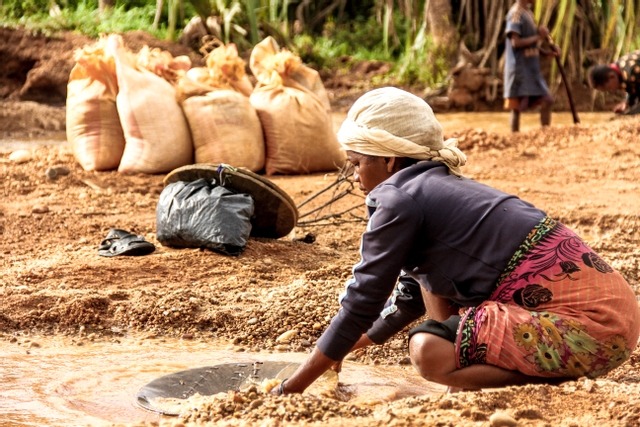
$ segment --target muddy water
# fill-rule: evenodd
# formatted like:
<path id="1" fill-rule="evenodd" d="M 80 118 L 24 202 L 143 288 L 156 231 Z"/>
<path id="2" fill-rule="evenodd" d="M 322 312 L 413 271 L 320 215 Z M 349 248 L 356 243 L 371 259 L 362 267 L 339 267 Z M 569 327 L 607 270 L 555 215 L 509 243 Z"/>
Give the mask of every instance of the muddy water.
<path id="1" fill-rule="evenodd" d="M 149 339 L 121 338 L 116 341 L 94 342 L 67 338 L 21 337 L 14 343 L 5 341 L 0 349 L 0 426 L 26 426 L 111 425 L 115 423 L 127 423 L 159 421 L 170 418 L 143 409 L 137 405 L 135 397 L 139 389 L 158 377 L 188 369 L 227 363 L 266 361 L 302 362 L 306 355 L 299 353 L 272 353 L 256 354 L 235 352 L 222 344 L 166 339 Z M 391 400 L 414 395 L 443 392 L 443 387 L 419 379 L 411 366 L 372 367 L 346 362 L 338 379 L 352 393 L 350 401 L 354 403 L 368 403 Z"/>

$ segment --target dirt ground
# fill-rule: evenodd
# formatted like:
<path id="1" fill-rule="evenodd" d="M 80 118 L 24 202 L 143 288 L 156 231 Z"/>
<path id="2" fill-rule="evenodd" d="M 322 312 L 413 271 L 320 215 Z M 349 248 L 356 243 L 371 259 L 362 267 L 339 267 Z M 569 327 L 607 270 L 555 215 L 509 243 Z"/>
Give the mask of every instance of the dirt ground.
<path id="1" fill-rule="evenodd" d="M 363 210 L 355 210 L 353 215 L 296 227 L 291 235 L 277 240 L 252 238 L 241 256 L 231 257 L 200 249 L 176 249 L 160 245 L 155 236 L 155 211 L 164 176 L 83 171 L 64 142 L 46 145 L 44 141 L 64 141 L 64 96 L 50 84 L 35 81 L 25 74 L 25 57 L 7 56 L 10 44 L 47 50 L 50 61 L 58 61 L 73 46 L 81 45 L 81 39 L 71 37 L 60 42 L 59 52 L 52 51 L 54 44 L 0 29 L 2 96 L 0 115 L 0 178 L 3 196 L 0 205 L 0 339 L 5 346 L 20 345 L 28 334 L 77 335 L 80 329 L 87 340 L 133 333 L 232 343 L 239 352 L 263 350 L 308 352 L 338 308 L 337 298 L 357 256 L 359 237 L 365 227 Z M 464 174 L 533 202 L 581 234 L 587 242 L 626 277 L 640 299 L 640 223 L 638 118 L 612 120 L 609 126 L 565 126 L 507 136 L 487 133 L 480 129 L 461 129 L 455 133 L 469 158 Z M 557 386 L 541 385 L 406 398 L 372 405 L 353 405 L 345 395 L 320 398 L 308 395 L 279 397 L 247 393 L 231 394 L 221 401 L 213 401 L 166 424 L 188 426 L 214 420 L 219 425 L 471 426 L 504 425 L 539 426 L 640 426 L 640 352 L 637 348 L 630 361 L 605 377 L 595 380 L 580 379 Z M 142 257 L 100 257 L 96 248 L 112 226 L 133 231 L 156 245 L 156 252 Z M 298 205 L 336 180 L 337 172 L 322 174 L 271 177 L 272 181 L 285 190 Z M 349 357 L 364 364 L 387 365 L 407 364 L 406 338 L 402 333 L 384 346 L 366 349 Z M 361 196 L 353 195 L 332 203 L 324 214 L 332 214 L 362 202 Z M 44 143 L 28 150 L 28 157 L 16 156 L 13 142 L 40 140 Z M 344 97 L 333 95 L 337 111 L 360 87 L 352 84 Z M 300 209 L 301 214 L 330 197 L 326 194 Z M 276 340 L 282 333 L 296 331 L 288 344 Z M 302 239 L 310 233 L 316 238 L 309 244 Z M 69 174 L 51 174 L 61 166 Z"/>

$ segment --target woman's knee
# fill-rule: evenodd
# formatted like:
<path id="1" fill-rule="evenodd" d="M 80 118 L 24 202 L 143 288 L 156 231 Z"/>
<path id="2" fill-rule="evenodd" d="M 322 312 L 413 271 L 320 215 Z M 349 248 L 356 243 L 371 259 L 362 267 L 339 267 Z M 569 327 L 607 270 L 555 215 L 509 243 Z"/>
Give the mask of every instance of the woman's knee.
<path id="1" fill-rule="evenodd" d="M 409 342 L 409 354 L 413 365 L 421 376 L 428 380 L 436 381 L 444 375 L 448 374 L 456 369 L 455 356 L 455 348 L 453 343 L 436 335 L 427 333 L 417 333 L 412 336 Z"/>

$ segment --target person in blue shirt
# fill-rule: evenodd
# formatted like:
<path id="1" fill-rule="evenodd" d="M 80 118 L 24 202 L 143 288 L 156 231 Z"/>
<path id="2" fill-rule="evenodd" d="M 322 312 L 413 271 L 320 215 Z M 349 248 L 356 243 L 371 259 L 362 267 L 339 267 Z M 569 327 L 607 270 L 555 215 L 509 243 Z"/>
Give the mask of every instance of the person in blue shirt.
<path id="1" fill-rule="evenodd" d="M 540 108 L 540 118 L 542 126 L 549 126 L 551 122 L 551 110 L 554 100 L 550 92 L 541 70 L 540 54 L 555 56 L 559 55 L 559 49 L 552 45 L 550 49 L 542 49 L 543 43 L 548 44 L 549 36 L 549 29 L 544 26 L 537 26 L 530 8 L 535 0 L 517 0 L 509 10 L 506 17 L 505 39 L 505 61 L 503 82 L 504 88 L 505 109 L 510 110 L 510 126 L 512 132 L 519 132 L 521 112 L 538 107 Z"/>
<path id="2" fill-rule="evenodd" d="M 634 292 L 626 281 L 572 231 L 526 201 L 461 175 L 467 157 L 457 147 L 457 139 L 443 139 L 442 128 L 425 100 L 402 90 L 390 87 L 368 91 L 353 104 L 338 133 L 338 139 L 354 169 L 354 180 L 365 195 L 371 214 L 359 248 L 361 257 L 348 281 L 338 311 L 305 362 L 271 393 L 301 393 L 328 369 L 339 370 L 344 357 L 354 349 L 381 343 L 410 325 L 408 353 L 419 375 L 452 388 L 476 389 L 528 383 L 561 381 L 582 376 L 594 377 L 607 373 L 627 360 L 637 344 L 640 331 L 640 312 Z"/>

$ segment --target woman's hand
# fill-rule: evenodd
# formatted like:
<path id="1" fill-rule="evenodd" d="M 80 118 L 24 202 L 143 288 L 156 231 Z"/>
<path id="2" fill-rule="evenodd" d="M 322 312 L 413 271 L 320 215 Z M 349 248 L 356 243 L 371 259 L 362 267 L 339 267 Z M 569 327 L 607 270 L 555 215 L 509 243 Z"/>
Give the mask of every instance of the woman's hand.
<path id="1" fill-rule="evenodd" d="M 295 393 L 301 393 L 318 378 L 333 366 L 339 362 L 331 359 L 326 356 L 316 347 L 311 354 L 301 366 L 287 379 L 283 380 L 279 386 L 272 389 L 270 393 L 276 395 Z"/>
<path id="2" fill-rule="evenodd" d="M 316 347 L 307 359 L 294 373 L 291 377 L 282 381 L 279 386 L 273 388 L 270 393 L 275 395 L 279 395 L 291 393 L 301 393 L 319 377 L 330 369 L 338 373 L 342 370 L 342 361 L 335 361 L 327 357 Z M 352 351 L 374 344 L 364 333 L 350 351 Z"/>
<path id="3" fill-rule="evenodd" d="M 288 379 L 289 378 L 286 378 L 282 380 L 278 386 L 272 388 L 269 393 L 273 395 L 279 396 L 285 394 L 285 386 Z"/>

